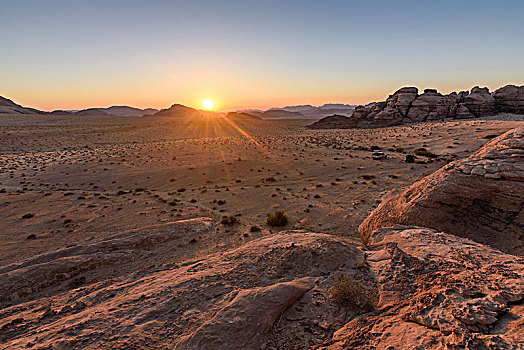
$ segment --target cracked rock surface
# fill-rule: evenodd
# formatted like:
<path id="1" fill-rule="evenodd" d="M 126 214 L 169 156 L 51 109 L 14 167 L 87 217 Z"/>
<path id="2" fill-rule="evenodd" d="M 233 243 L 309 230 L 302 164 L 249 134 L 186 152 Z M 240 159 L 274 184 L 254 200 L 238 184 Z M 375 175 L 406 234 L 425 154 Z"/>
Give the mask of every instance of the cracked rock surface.
<path id="1" fill-rule="evenodd" d="M 520 127 L 493 139 L 469 157 L 449 164 L 398 193 L 391 193 L 384 197 L 382 202 L 360 226 L 361 233 L 368 235 L 377 228 L 392 226 L 396 224 L 415 225 L 433 228 L 472 239 L 513 254 L 524 255 L 524 128 Z"/>
<path id="2" fill-rule="evenodd" d="M 2 349 L 91 349 L 100 348 L 123 349 L 353 349 L 403 349 L 407 347 L 418 349 L 518 349 L 522 340 L 521 331 L 524 324 L 524 263 L 521 259 L 467 239 L 425 228 L 400 226 L 376 231 L 373 235 L 373 243 L 365 250 L 341 237 L 303 231 L 288 231 L 254 240 L 236 249 L 174 264 L 167 264 L 148 271 L 135 272 L 50 295 L 33 294 L 0 309 L 0 344 Z M 354 293 L 343 303 L 333 301 L 329 293 L 340 272 L 365 286 L 358 295 Z M 361 303 L 372 292 L 379 296 L 374 311 L 362 307 Z"/>
<path id="3" fill-rule="evenodd" d="M 369 248 L 367 261 L 375 274 L 380 288 L 380 305 L 374 312 L 356 317 L 336 332 L 330 341 L 316 347 L 316 349 L 509 349 L 522 349 L 522 330 L 524 326 L 524 260 L 469 240 L 426 228 L 403 226 L 380 229 L 373 233 L 373 243 Z"/>

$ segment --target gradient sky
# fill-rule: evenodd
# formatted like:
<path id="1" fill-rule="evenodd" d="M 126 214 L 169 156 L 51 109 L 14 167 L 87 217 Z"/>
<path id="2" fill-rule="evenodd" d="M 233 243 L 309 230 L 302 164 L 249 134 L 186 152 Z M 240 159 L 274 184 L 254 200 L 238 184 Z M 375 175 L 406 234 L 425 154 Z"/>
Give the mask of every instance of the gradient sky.
<path id="1" fill-rule="evenodd" d="M 296 104 L 321 104 L 331 102 L 360 104 L 383 99 L 401 86 L 433 87 L 445 92 L 470 89 L 474 84 L 496 89 L 508 83 L 524 84 L 524 0 L 396 1 L 263 0 L 221 1 L 112 1 L 0 0 L 0 94 L 23 105 L 48 110 L 124 105 L 165 108 L 176 102 L 199 107 L 202 99 L 208 98 L 215 101 L 221 110 L 249 107 L 260 108 Z"/>

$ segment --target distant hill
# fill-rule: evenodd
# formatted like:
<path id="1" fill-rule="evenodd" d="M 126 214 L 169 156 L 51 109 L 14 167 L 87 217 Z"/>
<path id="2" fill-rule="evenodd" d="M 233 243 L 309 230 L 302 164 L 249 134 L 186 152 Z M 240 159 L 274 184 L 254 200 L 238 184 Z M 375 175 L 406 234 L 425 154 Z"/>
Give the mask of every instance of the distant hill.
<path id="1" fill-rule="evenodd" d="M 141 109 L 133 107 L 127 106 L 112 106 L 105 108 L 91 108 L 78 111 L 74 112 L 70 112 L 70 114 L 82 116 L 106 116 L 133 117 L 137 117 L 149 115 L 152 115 L 158 112 L 158 110 L 150 108 L 145 109 Z M 57 112 L 56 110 L 51 113 Z M 64 111 L 58 111 L 61 112 L 66 112 Z"/>
<path id="2" fill-rule="evenodd" d="M 154 114 L 155 117 L 165 117 L 184 118 L 207 117 L 218 117 L 224 115 L 221 113 L 199 110 L 179 104 L 173 104 L 170 108 L 166 109 L 162 109 Z"/>
<path id="3" fill-rule="evenodd" d="M 281 109 L 271 109 L 261 113 L 260 116 L 262 118 L 269 119 L 273 118 L 292 119 L 299 119 L 304 117 L 303 113 L 297 112 L 288 111 Z"/>
<path id="4" fill-rule="evenodd" d="M 345 116 L 349 116 L 354 110 L 356 106 L 352 105 L 331 103 L 333 104 L 325 104 L 321 106 L 302 105 L 279 107 L 271 108 L 265 111 L 253 109 L 240 110 L 237 112 L 244 112 L 261 117 L 263 119 L 293 119 L 322 118 L 331 115 L 336 114 Z"/>
<path id="5" fill-rule="evenodd" d="M 9 114 L 30 114 L 53 115 L 63 115 L 86 116 L 109 116 L 132 117 L 136 117 L 148 115 L 152 115 L 158 112 L 158 110 L 151 108 L 143 109 L 127 106 L 113 106 L 105 108 L 90 108 L 76 111 L 62 110 L 56 110 L 49 112 L 27 107 L 24 107 L 16 103 L 9 99 L 0 96 L 0 113 Z"/>
<path id="6" fill-rule="evenodd" d="M 235 119 L 248 120 L 252 119 L 261 120 L 261 119 L 259 116 L 244 112 L 231 112 L 226 115 L 226 118 Z"/>
<path id="7" fill-rule="evenodd" d="M 325 104 L 321 106 L 304 105 L 292 106 L 288 106 L 280 108 L 272 108 L 268 110 L 283 110 L 291 112 L 298 112 L 308 117 L 321 117 L 334 114 L 349 115 L 352 113 L 356 106 L 352 105 L 342 104 Z"/>
<path id="8" fill-rule="evenodd" d="M 15 103 L 11 100 L 0 96 L 0 113 L 13 114 L 45 114 L 45 112 L 40 111 L 36 109 L 27 107 L 24 107 Z"/>

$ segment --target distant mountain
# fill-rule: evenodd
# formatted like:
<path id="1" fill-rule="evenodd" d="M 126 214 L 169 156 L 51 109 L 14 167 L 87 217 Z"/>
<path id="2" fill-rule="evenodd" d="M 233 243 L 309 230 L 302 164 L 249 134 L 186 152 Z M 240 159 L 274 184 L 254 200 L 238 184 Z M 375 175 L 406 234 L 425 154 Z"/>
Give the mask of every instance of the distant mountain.
<path id="1" fill-rule="evenodd" d="M 55 110 L 51 112 L 42 111 L 37 109 L 22 106 L 15 103 L 11 100 L 0 96 L 0 113 L 11 114 L 31 114 L 54 115 L 63 115 L 86 116 L 110 116 L 133 117 L 152 115 L 158 112 L 158 110 L 150 108 L 142 109 L 126 106 L 113 106 L 105 108 L 90 108 L 76 111 L 64 110 Z"/>
<path id="2" fill-rule="evenodd" d="M 143 116 L 152 115 L 158 112 L 158 110 L 150 108 L 145 109 L 141 109 L 133 107 L 127 106 L 113 106 L 105 108 L 91 108 L 69 113 L 80 116 L 108 116 L 131 117 L 138 117 Z M 61 112 L 66 112 L 64 111 L 58 111 Z"/>
<path id="3" fill-rule="evenodd" d="M 154 114 L 155 117 L 167 117 L 182 118 L 205 117 L 218 117 L 224 115 L 221 113 L 199 110 L 179 104 L 173 104 L 170 108 L 166 109 L 162 109 Z"/>
<path id="4" fill-rule="evenodd" d="M 264 111 L 253 109 L 248 109 L 237 111 L 240 112 L 244 112 L 261 117 L 263 119 L 289 119 L 322 118 L 331 115 L 336 114 L 345 116 L 349 116 L 354 110 L 356 106 L 354 105 L 340 104 L 330 103 L 332 104 L 325 104 L 321 106 L 303 105 L 276 107 Z"/>
<path id="5" fill-rule="evenodd" d="M 36 109 L 27 107 L 24 107 L 15 103 L 11 100 L 0 96 L 0 113 L 11 114 L 45 114 L 45 112 L 40 111 Z"/>
<path id="6" fill-rule="evenodd" d="M 287 119 L 299 119 L 304 117 L 303 113 L 297 112 L 289 111 L 281 109 L 270 109 L 260 114 L 260 117 L 264 119 L 278 118 Z"/>

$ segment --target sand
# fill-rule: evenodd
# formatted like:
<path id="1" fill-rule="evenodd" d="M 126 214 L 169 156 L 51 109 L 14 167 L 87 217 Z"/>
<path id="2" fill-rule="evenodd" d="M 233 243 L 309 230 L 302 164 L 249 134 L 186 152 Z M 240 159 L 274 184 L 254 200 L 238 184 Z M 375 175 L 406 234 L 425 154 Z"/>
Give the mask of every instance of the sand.
<path id="1" fill-rule="evenodd" d="M 217 224 L 215 235 L 187 249 L 185 256 L 194 257 L 239 246 L 253 239 L 285 229 L 296 228 L 345 236 L 359 242 L 357 227 L 376 206 L 387 191 L 406 186 L 443 166 L 447 161 L 467 156 L 487 142 L 492 135 L 498 135 L 523 123 L 518 118 L 503 116 L 496 119 L 440 122 L 369 130 L 333 130 L 317 131 L 304 129 L 310 120 L 228 121 L 221 119 L 191 121 L 151 117 L 129 118 L 5 115 L 0 117 L 0 228 L 0 265 L 18 262 L 36 255 L 130 230 L 170 221 L 205 216 L 219 220 L 224 216 L 236 216 L 241 224 L 229 226 Z M 266 226 L 266 214 L 283 210 L 290 220 L 285 228 Z M 439 155 L 436 159 L 419 157 L 417 163 L 404 163 L 405 155 L 421 147 Z M 389 155 L 385 161 L 371 160 L 370 146 L 378 146 Z M 261 232 L 249 232 L 253 224 L 261 228 Z M 403 148 L 403 153 L 389 150 Z"/>

